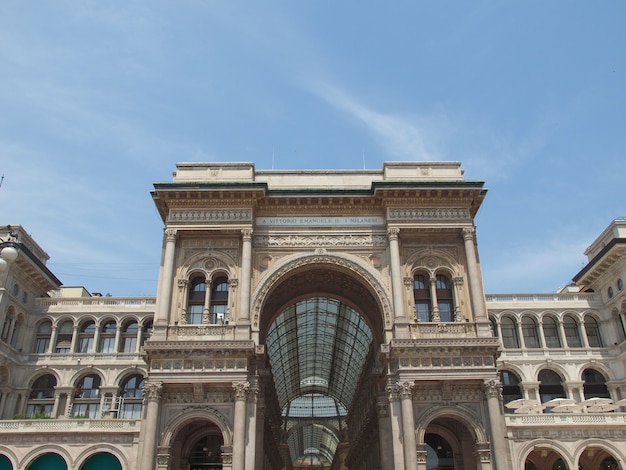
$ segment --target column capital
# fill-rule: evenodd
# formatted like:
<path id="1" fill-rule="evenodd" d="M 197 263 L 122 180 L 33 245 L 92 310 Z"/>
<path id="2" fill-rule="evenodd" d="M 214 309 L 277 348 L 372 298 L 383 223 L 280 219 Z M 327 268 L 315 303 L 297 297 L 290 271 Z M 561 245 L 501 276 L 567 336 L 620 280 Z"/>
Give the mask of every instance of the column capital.
<path id="1" fill-rule="evenodd" d="M 413 394 L 413 389 L 415 384 L 412 382 L 401 382 L 403 383 L 398 383 L 398 392 L 401 398 L 404 399 L 408 398 L 412 398 Z"/>
<path id="2" fill-rule="evenodd" d="M 487 398 L 500 398 L 502 390 L 502 385 L 500 381 L 495 379 L 491 379 L 489 380 L 485 380 L 482 385 L 483 385 L 483 390 Z"/>
<path id="3" fill-rule="evenodd" d="M 177 235 L 177 229 L 170 228 L 166 228 L 164 231 L 164 237 L 167 243 L 168 242 L 172 242 L 176 241 Z"/>
<path id="4" fill-rule="evenodd" d="M 462 233 L 464 240 L 473 240 L 475 235 L 475 228 L 473 227 L 466 227 L 462 229 Z"/>
<path id="5" fill-rule="evenodd" d="M 235 400 L 246 400 L 250 387 L 250 383 L 246 381 L 244 382 L 236 382 L 232 384 Z"/>
<path id="6" fill-rule="evenodd" d="M 244 241 L 250 241 L 252 240 L 253 230 L 249 228 L 246 228 L 241 230 L 242 237 Z"/>
<path id="7" fill-rule="evenodd" d="M 148 382 L 143 386 L 143 391 L 144 399 L 148 401 L 160 401 L 162 394 L 163 390 L 163 386 L 162 382 Z"/>
<path id="8" fill-rule="evenodd" d="M 387 228 L 387 232 L 389 239 L 390 240 L 397 240 L 399 235 L 400 229 L 397 227 L 389 227 Z"/>

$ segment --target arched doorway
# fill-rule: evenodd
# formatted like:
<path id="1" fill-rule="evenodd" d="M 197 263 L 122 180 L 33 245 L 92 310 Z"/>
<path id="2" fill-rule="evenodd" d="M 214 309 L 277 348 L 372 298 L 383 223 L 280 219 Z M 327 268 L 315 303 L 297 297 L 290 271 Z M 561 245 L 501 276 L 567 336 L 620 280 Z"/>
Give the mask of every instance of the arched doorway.
<path id="1" fill-rule="evenodd" d="M 266 395 L 277 397 L 281 426 L 279 437 L 283 461 L 289 461 L 294 468 L 331 468 L 332 463 L 357 458 L 361 461 L 376 462 L 372 468 L 380 468 L 379 438 L 376 434 L 376 385 L 371 377 L 376 350 L 383 338 L 383 316 L 381 302 L 369 281 L 362 278 L 352 270 L 330 263 L 305 264 L 296 267 L 275 281 L 264 297 L 259 326 L 260 343 L 266 345 L 267 359 L 266 367 L 271 371 L 271 382 L 264 383 Z M 357 446 L 361 449 L 357 455 L 350 456 L 350 448 Z M 370 427 L 365 432 L 358 422 Z M 265 442 L 265 453 L 272 452 Z"/>
<path id="2" fill-rule="evenodd" d="M 204 418 L 196 417 L 179 425 L 172 439 L 171 451 L 172 459 L 169 468 L 174 469 L 205 470 L 213 470 L 222 469 L 224 440 L 221 429 L 213 422 Z"/>
<path id="3" fill-rule="evenodd" d="M 524 466 L 525 470 L 570 470 L 563 456 L 553 448 L 537 445 L 533 449 L 527 457 Z"/>
<path id="4" fill-rule="evenodd" d="M 59 454 L 49 452 L 39 456 L 33 462 L 28 465 L 27 470 L 67 470 L 68 468 L 67 464 L 63 458 Z"/>
<path id="5" fill-rule="evenodd" d="M 5 455 L 0 454 L 0 470 L 13 470 L 13 467 L 11 462 L 8 457 L 4 456 Z"/>
<path id="6" fill-rule="evenodd" d="M 109 470 L 122 470 L 122 466 L 117 457 L 110 453 L 106 452 L 100 452 L 91 456 L 81 465 L 80 470 L 100 470 L 104 469 Z"/>
<path id="7" fill-rule="evenodd" d="M 591 445 L 585 448 L 579 459 L 579 463 L 578 468 L 581 470 L 592 470 L 596 469 L 601 470 L 622 470 L 616 459 L 606 450 L 598 446 Z"/>
<path id="8" fill-rule="evenodd" d="M 489 446 L 484 431 L 479 425 L 475 418 L 466 413 L 461 413 L 457 410 L 443 408 L 429 412 L 419 418 L 427 423 L 418 434 L 424 433 L 421 438 L 425 454 L 427 470 L 457 470 L 467 468 L 480 468 L 481 459 L 489 453 Z"/>

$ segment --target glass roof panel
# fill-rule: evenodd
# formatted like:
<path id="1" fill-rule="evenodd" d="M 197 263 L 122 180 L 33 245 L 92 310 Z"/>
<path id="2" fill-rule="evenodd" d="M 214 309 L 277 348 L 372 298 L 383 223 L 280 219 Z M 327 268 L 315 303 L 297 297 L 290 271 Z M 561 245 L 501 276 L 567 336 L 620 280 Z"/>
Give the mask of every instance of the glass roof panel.
<path id="1" fill-rule="evenodd" d="M 315 449 L 331 461 L 339 440 L 336 434 L 341 428 L 354 394 L 372 343 L 372 332 L 364 320 L 354 309 L 332 298 L 312 297 L 300 301 L 286 308 L 273 322 L 268 333 L 266 346 L 279 402 L 282 409 L 293 461 L 303 457 L 308 450 Z"/>

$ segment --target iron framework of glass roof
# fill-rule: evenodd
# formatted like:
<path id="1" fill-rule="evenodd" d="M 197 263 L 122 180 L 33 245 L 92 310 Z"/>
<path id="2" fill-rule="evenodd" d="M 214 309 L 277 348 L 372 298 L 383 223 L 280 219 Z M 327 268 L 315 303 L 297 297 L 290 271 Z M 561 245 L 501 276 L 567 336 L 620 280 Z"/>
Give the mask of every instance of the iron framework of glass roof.
<path id="1" fill-rule="evenodd" d="M 320 297 L 311 297 L 293 304 L 280 313 L 271 325 L 267 338 L 266 345 L 277 395 L 282 411 L 285 429 L 289 435 L 288 441 L 293 462 L 317 451 L 331 463 L 339 440 L 339 434 L 345 423 L 345 417 L 352 400 L 372 343 L 372 332 L 362 317 L 351 307 L 332 298 Z"/>

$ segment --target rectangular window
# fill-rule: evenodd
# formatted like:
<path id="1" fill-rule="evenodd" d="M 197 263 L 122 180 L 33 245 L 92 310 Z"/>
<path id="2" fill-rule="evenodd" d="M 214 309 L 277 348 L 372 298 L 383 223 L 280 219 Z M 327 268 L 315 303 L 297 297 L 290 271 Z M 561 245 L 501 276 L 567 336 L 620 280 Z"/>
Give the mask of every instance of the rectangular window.
<path id="1" fill-rule="evenodd" d="M 417 302 L 415 306 L 416 312 L 416 317 L 418 321 L 423 322 L 428 322 L 429 320 L 429 303 L 427 302 Z"/>
<path id="2" fill-rule="evenodd" d="M 136 337 L 128 337 L 123 339 L 123 352 L 126 353 L 133 353 L 136 351 L 137 339 Z"/>
<path id="3" fill-rule="evenodd" d="M 36 341 L 35 350 L 34 352 L 38 354 L 43 354 L 47 352 L 50 343 L 50 339 L 48 338 L 38 338 Z"/>
<path id="4" fill-rule="evenodd" d="M 93 348 L 93 338 L 81 338 L 80 340 L 79 347 L 79 351 L 77 352 L 83 353 L 87 353 L 92 352 Z"/>
<path id="5" fill-rule="evenodd" d="M 100 352 L 105 353 L 107 353 L 114 352 L 115 338 L 113 337 L 105 337 L 101 339 L 101 345 Z"/>

